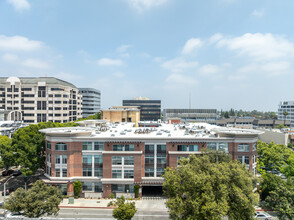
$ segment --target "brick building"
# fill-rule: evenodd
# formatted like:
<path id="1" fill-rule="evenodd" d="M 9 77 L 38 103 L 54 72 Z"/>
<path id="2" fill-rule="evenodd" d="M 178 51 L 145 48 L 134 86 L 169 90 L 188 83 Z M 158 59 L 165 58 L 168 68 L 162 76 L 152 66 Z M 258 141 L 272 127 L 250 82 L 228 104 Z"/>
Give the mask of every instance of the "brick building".
<path id="1" fill-rule="evenodd" d="M 73 193 L 73 182 L 79 179 L 83 184 L 83 196 L 92 198 L 103 197 L 109 197 L 112 192 L 117 196 L 128 193 L 128 196 L 133 196 L 134 185 L 138 185 L 142 186 L 140 193 L 143 194 L 151 190 L 155 191 L 162 186 L 163 180 L 162 175 L 166 167 L 177 167 L 178 161 L 181 157 L 186 157 L 192 154 L 202 154 L 201 150 L 206 148 L 225 151 L 234 158 L 245 164 L 250 172 L 256 173 L 257 141 L 257 137 L 260 131 L 231 128 L 225 128 L 203 123 L 177 124 L 161 124 L 157 127 L 146 127 L 136 128 L 133 123 L 111 123 L 97 120 L 96 126 L 86 127 L 56 128 L 51 128 L 40 130 L 46 135 L 46 172 L 44 181 L 49 184 L 55 184 L 60 185 L 62 189 L 70 195 Z"/>

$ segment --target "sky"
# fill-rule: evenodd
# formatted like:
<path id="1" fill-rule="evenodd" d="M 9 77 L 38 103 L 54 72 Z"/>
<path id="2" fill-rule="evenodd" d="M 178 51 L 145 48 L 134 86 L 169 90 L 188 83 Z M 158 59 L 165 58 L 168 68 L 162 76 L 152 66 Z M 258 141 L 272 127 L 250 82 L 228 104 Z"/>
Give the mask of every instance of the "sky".
<path id="1" fill-rule="evenodd" d="M 277 111 L 279 101 L 294 100 L 293 86 L 294 82 L 294 27 L 293 0 L 171 0 L 0 0 L 0 77 L 14 76 L 23 77 L 39 76 L 56 77 L 72 83 L 78 87 L 88 87 L 100 90 L 102 109 L 117 105 L 122 105 L 122 100 L 140 96 L 162 100 L 162 108 L 189 108 L 189 97 L 191 97 L 191 108 L 212 108 L 227 110 L 231 108 L 247 110 Z"/>

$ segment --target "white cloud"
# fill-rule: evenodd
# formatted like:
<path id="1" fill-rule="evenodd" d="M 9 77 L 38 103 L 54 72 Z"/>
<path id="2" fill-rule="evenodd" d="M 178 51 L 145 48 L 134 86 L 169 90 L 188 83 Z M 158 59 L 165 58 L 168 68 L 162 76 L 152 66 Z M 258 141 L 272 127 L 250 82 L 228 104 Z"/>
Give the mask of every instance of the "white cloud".
<path id="1" fill-rule="evenodd" d="M 114 76 L 118 78 L 122 78 L 126 75 L 123 73 L 118 71 L 118 72 L 113 73 L 113 77 Z"/>
<path id="2" fill-rule="evenodd" d="M 192 52 L 196 49 L 201 47 L 203 45 L 202 41 L 198 38 L 192 38 L 188 40 L 184 46 L 183 51 L 182 49 L 182 54 L 188 54 Z"/>
<path id="3" fill-rule="evenodd" d="M 190 61 L 190 62 L 183 60 L 185 59 L 180 58 L 176 58 L 165 62 L 161 64 L 161 68 L 162 67 L 165 69 L 171 70 L 173 72 L 181 72 L 187 69 L 194 68 L 198 66 L 198 62 L 194 61 Z"/>
<path id="4" fill-rule="evenodd" d="M 217 77 L 220 76 L 220 72 L 221 70 L 218 66 L 210 64 L 202 66 L 199 70 L 199 73 L 205 76 L 213 77 Z"/>
<path id="5" fill-rule="evenodd" d="M 117 52 L 122 53 L 126 52 L 131 46 L 132 48 L 132 45 L 123 45 L 117 48 Z"/>
<path id="6" fill-rule="evenodd" d="M 123 65 L 123 61 L 122 61 L 118 59 L 102 58 L 97 61 L 98 65 L 103 66 L 119 66 Z"/>
<path id="7" fill-rule="evenodd" d="M 223 36 L 223 35 L 219 33 L 217 33 L 215 34 L 209 38 L 209 42 L 211 43 L 215 43 L 224 37 Z"/>
<path id="8" fill-rule="evenodd" d="M 164 4 L 168 2 L 168 0 L 128 0 L 129 5 L 136 9 L 138 12 L 142 12 L 151 8 L 159 6 Z"/>
<path id="9" fill-rule="evenodd" d="M 28 38 L 21 36 L 15 36 L 9 37 L 4 35 L 0 35 L 0 50 L 5 50 L 24 51 L 30 51 L 37 50 L 43 47 L 43 42 L 39 41 L 29 40 Z"/>
<path id="10" fill-rule="evenodd" d="M 282 37 L 273 35 L 269 33 L 267 34 L 256 33 L 256 34 L 247 33 L 242 36 L 230 38 L 230 37 L 220 39 L 217 43 L 217 47 L 227 47 L 229 50 L 236 51 L 241 55 L 246 55 L 260 61 L 261 60 L 270 60 L 280 58 L 288 57 L 294 55 L 294 44 L 286 39 Z"/>
<path id="11" fill-rule="evenodd" d="M 182 84 L 191 85 L 197 83 L 197 80 L 194 78 L 190 76 L 183 75 L 176 73 L 174 73 L 170 75 L 166 78 L 166 82 L 171 83 Z"/>
<path id="12" fill-rule="evenodd" d="M 264 15 L 264 9 L 260 9 L 262 10 L 254 10 L 251 14 L 252 16 L 257 17 L 263 17 Z"/>
<path id="13" fill-rule="evenodd" d="M 11 54 L 7 53 L 3 55 L 2 58 L 4 61 L 9 62 L 14 62 L 18 61 L 18 56 L 14 54 Z"/>
<path id="14" fill-rule="evenodd" d="M 46 62 L 36 59 L 27 59 L 23 61 L 22 64 L 23 65 L 27 67 L 42 69 L 45 69 L 49 67 L 49 66 Z"/>
<path id="15" fill-rule="evenodd" d="M 9 3 L 12 4 L 15 10 L 17 11 L 21 11 L 28 10 L 30 9 L 30 5 L 28 1 L 26 0 L 5 0 Z"/>

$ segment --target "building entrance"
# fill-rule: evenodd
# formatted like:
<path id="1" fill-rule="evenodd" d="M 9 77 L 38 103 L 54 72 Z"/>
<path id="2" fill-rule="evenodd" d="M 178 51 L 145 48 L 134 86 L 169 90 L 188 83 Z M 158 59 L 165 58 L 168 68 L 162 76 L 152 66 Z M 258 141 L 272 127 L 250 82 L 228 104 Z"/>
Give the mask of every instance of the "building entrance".
<path id="1" fill-rule="evenodd" d="M 159 197 L 163 196 L 163 191 L 162 186 L 142 186 L 142 196 L 145 197 Z"/>

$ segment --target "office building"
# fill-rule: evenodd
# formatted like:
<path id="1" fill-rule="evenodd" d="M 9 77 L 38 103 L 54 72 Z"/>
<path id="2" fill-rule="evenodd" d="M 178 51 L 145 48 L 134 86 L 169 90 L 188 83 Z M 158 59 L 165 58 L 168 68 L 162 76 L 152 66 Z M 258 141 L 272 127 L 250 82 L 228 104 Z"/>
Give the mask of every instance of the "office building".
<path id="1" fill-rule="evenodd" d="M 101 93 L 99 90 L 91 88 L 79 88 L 80 93 L 82 96 L 82 117 L 85 118 L 91 115 L 93 115 L 99 112 L 101 108 Z"/>
<path id="2" fill-rule="evenodd" d="M 161 119 L 161 100 L 150 100 L 149 98 L 139 97 L 137 98 L 132 99 L 134 100 L 123 100 L 123 106 L 139 106 L 140 108 L 140 121 L 157 121 Z"/>
<path id="3" fill-rule="evenodd" d="M 172 120 L 175 119 L 180 119 L 181 122 L 204 122 L 212 124 L 216 124 L 217 114 L 217 110 L 215 109 L 164 109 L 163 112 L 163 120 L 166 121 Z"/>
<path id="4" fill-rule="evenodd" d="M 138 123 L 140 120 L 140 108 L 137 106 L 113 106 L 113 107 L 106 110 L 102 110 L 102 118 L 103 120 L 107 120 L 110 122 L 133 122 L 135 125 L 135 127 L 138 127 Z"/>
<path id="5" fill-rule="evenodd" d="M 278 119 L 283 120 L 290 120 L 291 124 L 291 127 L 294 127 L 294 101 L 284 101 L 280 102 L 280 103 L 278 107 Z M 284 113 L 285 112 L 289 113 L 288 114 L 285 118 Z"/>
<path id="6" fill-rule="evenodd" d="M 152 123 L 147 127 L 134 128 L 132 123 L 112 123 L 96 120 L 91 120 L 89 127 L 47 128 L 39 131 L 45 134 L 46 143 L 46 173 L 43 181 L 49 184 L 60 184 L 62 189 L 70 195 L 73 195 L 73 182 L 77 180 L 82 182 L 82 192 L 85 197 L 94 198 L 104 197 L 109 198 L 112 192 L 118 197 L 123 196 L 134 197 L 134 185 L 141 186 L 140 194 L 144 196 L 151 191 L 155 191 L 161 188 L 164 180 L 162 176 L 166 167 L 178 167 L 178 160 L 182 157 L 187 157 L 192 154 L 202 154 L 203 149 L 221 150 L 229 154 L 234 159 L 238 160 L 245 165 L 250 172 L 256 175 L 257 142 L 257 138 L 261 131 L 245 129 L 229 128 L 220 127 L 204 123 L 168 124 L 162 123 L 158 123 L 159 127 L 153 127 Z M 88 123 L 84 120 L 83 125 Z"/>
<path id="7" fill-rule="evenodd" d="M 82 103 L 81 96 L 78 89 L 72 84 L 62 80 L 52 77 L 8 77 L 0 77 L 0 109 L 11 111 L 18 117 L 17 115 L 21 114 L 21 120 L 25 123 L 35 123 L 51 121 L 64 123 L 67 122 L 74 121 L 82 117 L 82 109 L 81 111 Z"/>
<path id="8" fill-rule="evenodd" d="M 217 125 L 220 126 L 227 127 L 246 128 L 250 129 L 261 128 L 274 128 L 279 125 L 284 125 L 288 127 L 290 127 L 290 121 L 288 120 L 267 119 L 266 119 L 246 118 L 225 118 L 221 119 L 218 119 L 217 121 Z"/>

